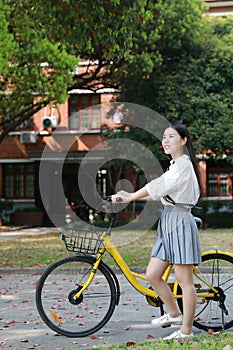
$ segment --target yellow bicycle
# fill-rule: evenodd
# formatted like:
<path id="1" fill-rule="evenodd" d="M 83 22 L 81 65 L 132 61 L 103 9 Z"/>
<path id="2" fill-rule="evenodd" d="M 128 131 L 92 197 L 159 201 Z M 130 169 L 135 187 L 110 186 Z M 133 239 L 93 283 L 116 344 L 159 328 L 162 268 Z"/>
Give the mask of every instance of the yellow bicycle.
<path id="1" fill-rule="evenodd" d="M 43 273 L 38 283 L 36 291 L 36 303 L 39 314 L 48 327 L 59 334 L 69 337 L 86 337 L 100 330 L 110 319 L 120 300 L 120 286 L 117 276 L 109 266 L 102 260 L 105 253 L 110 254 L 128 281 L 135 289 L 146 297 L 148 303 L 155 307 L 159 307 L 162 315 L 164 313 L 162 301 L 150 286 L 145 276 L 131 270 L 113 244 L 111 240 L 111 231 L 117 215 L 113 214 L 109 226 L 105 232 L 94 231 L 90 232 L 77 229 L 67 229 L 63 231 L 62 238 L 66 245 L 67 250 L 77 254 L 63 258 L 50 265 Z M 215 251 L 209 251 L 202 254 L 202 265 L 193 268 L 196 292 L 198 301 L 194 322 L 194 326 L 205 331 L 211 330 L 216 331 L 228 329 L 233 326 L 233 254 L 229 252 Z M 168 282 L 179 307 L 182 313 L 182 291 L 177 281 L 169 282 L 169 277 L 172 270 L 172 264 L 167 269 L 163 277 Z M 107 197 L 106 201 L 111 201 L 111 197 Z"/>

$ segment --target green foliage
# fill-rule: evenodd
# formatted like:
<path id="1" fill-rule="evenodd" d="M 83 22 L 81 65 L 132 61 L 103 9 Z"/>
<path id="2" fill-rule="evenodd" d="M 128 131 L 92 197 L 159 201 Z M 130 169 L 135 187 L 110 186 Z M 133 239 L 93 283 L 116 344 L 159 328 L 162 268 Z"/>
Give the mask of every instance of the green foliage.
<path id="1" fill-rule="evenodd" d="M 163 58 L 166 54 L 170 55 L 172 51 L 175 55 L 180 49 L 182 50 L 188 47 L 199 39 L 200 33 L 200 22 L 202 15 L 207 9 L 206 5 L 202 1 L 196 0 L 191 1 L 189 0 L 169 0 L 163 2 L 161 10 L 165 13 L 164 18 L 165 18 L 164 25 L 162 29 L 162 34 L 158 44 L 158 48 L 163 54 Z"/>
<path id="2" fill-rule="evenodd" d="M 120 100 L 142 104 L 151 108 L 170 120 L 179 120 L 187 125 L 191 132 L 197 152 L 208 152 L 216 158 L 222 158 L 223 154 L 227 155 L 227 160 L 233 163 L 233 121 L 232 114 L 233 58 L 233 18 L 212 18 L 204 17 L 198 27 L 195 22 L 196 35 L 189 43 L 189 31 L 186 36 L 187 40 L 178 40 L 176 47 L 166 47 L 163 63 L 160 67 L 156 67 L 150 77 L 136 85 L 127 80 Z M 160 45 L 164 44 L 162 36 Z"/>
<path id="3" fill-rule="evenodd" d="M 34 212 L 42 212 L 41 209 L 42 208 L 36 207 L 32 206 L 34 207 L 23 207 L 16 210 L 16 212 L 20 212 L 24 213 L 22 212 L 28 212 L 26 213 L 31 212 L 29 213 Z"/>
<path id="4" fill-rule="evenodd" d="M 11 56 L 13 48 L 14 48 L 13 37 L 8 31 L 8 22 L 5 15 L 4 16 L 4 12 L 7 13 L 9 12 L 9 8 L 10 7 L 5 4 L 4 0 L 0 0 L 0 6 L 1 10 L 0 15 L 0 71 L 5 73 L 7 70 L 10 56 Z"/>
<path id="5" fill-rule="evenodd" d="M 232 218 L 233 216 L 233 202 L 229 200 L 210 200 L 200 199 L 197 205 L 197 206 L 201 208 L 200 210 L 194 208 L 194 214 L 201 218 L 203 221 L 203 225 L 206 229 L 206 227 L 211 228 L 231 228 L 233 224 Z"/>
<path id="6" fill-rule="evenodd" d="M 151 46 L 159 37 L 160 28 L 164 22 L 163 16 L 158 16 L 158 4 L 141 0 L 129 0 L 123 3 L 118 0 L 85 2 L 87 1 L 41 0 L 34 2 L 30 0 L 23 0 L 19 2 L 15 0 L 7 0 L 1 15 L 0 38 L 4 36 L 6 42 L 7 54 L 2 64 L 0 58 L 0 74 L 3 78 L 0 83 L 2 93 L 0 97 L 1 102 L 0 107 L 1 126 L 3 131 L 0 141 L 4 138 L 7 133 L 47 104 L 63 103 L 69 90 L 76 88 L 87 88 L 95 90 L 102 84 L 107 87 L 118 87 L 129 67 L 134 66 L 133 70 L 134 74 L 142 76 L 151 72 L 159 56 L 155 50 L 151 50 Z M 76 70 L 80 59 L 90 62 L 84 70 Z M 7 69 L 3 69 L 7 61 L 8 63 Z M 97 64 L 92 65 L 91 61 Z"/>
<path id="7" fill-rule="evenodd" d="M 8 57 L 8 65 L 7 70 L 0 70 L 1 80 L 0 110 L 2 134 L 1 141 L 9 131 L 13 129 L 23 121 L 27 119 L 44 106 L 50 103 L 60 103 L 64 102 L 67 95 L 67 85 L 71 83 L 72 79 L 70 72 L 74 70 L 79 60 L 59 47 L 58 43 L 47 38 L 44 20 L 50 15 L 44 12 L 43 16 L 39 17 L 42 14 L 38 10 L 37 6 L 42 5 L 39 1 L 32 5 L 31 1 L 27 0 L 19 2 L 9 0 L 5 3 L 9 4 L 3 9 L 2 16 L 8 24 L 8 45 L 13 41 L 13 50 L 9 50 Z"/>
<path id="8" fill-rule="evenodd" d="M 174 350 L 180 349 L 187 350 L 191 349 L 206 350 L 218 350 L 222 349 L 229 350 L 231 349 L 233 344 L 232 337 L 232 332 L 225 332 L 212 335 L 202 334 L 193 338 L 186 339 L 182 340 L 178 340 L 164 341 L 160 338 L 161 339 L 156 339 L 145 342 L 139 343 L 133 342 L 129 342 L 125 344 L 120 345 L 102 346 L 95 349 L 99 350 L 125 350 L 129 349 L 136 350 L 152 350 L 156 349 L 163 350 L 168 350 L 172 348 Z M 63 350 L 71 350 L 70 348 L 66 348 Z"/>
<path id="9" fill-rule="evenodd" d="M 2 212 L 6 211 L 10 211 L 13 207 L 14 203 L 15 202 L 1 198 L 0 201 L 0 217 L 2 213 Z"/>

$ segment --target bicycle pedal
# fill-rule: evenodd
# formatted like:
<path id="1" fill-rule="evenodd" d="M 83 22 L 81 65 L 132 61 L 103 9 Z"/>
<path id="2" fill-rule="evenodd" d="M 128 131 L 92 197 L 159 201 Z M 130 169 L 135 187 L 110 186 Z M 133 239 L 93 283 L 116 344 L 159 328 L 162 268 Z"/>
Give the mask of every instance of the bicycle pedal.
<path id="1" fill-rule="evenodd" d="M 162 328 L 166 328 L 171 327 L 171 324 L 166 324 L 168 325 L 163 325 Z"/>

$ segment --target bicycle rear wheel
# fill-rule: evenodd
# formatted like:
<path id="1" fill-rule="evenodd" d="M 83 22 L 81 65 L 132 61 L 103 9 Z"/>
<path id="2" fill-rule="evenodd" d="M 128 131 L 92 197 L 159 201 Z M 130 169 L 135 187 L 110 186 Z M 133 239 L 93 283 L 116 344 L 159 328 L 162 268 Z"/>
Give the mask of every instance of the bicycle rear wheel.
<path id="1" fill-rule="evenodd" d="M 99 267 L 91 284 L 78 299 L 74 300 L 73 296 L 81 287 L 83 283 L 87 280 L 95 262 L 95 258 L 90 256 L 83 256 L 73 256 L 64 258 L 56 262 L 47 268 L 42 275 L 38 283 L 36 291 L 36 303 L 38 311 L 42 319 L 51 329 L 60 334 L 69 337 L 84 337 L 94 333 L 103 327 L 111 317 L 116 305 L 116 289 L 115 284 L 111 275 L 104 265 L 100 263 Z"/>
<path id="2" fill-rule="evenodd" d="M 202 264 L 198 266 L 199 270 L 201 271 L 200 276 L 211 285 L 218 290 L 214 297 L 209 297 L 197 298 L 197 307 L 193 325 L 198 328 L 206 331 L 211 330 L 215 331 L 226 330 L 233 326 L 233 257 L 220 252 L 214 252 L 202 256 Z M 197 293 L 212 293 L 209 287 L 204 284 L 204 283 L 194 276 L 194 280 Z M 182 299 L 177 299 L 181 311 L 183 311 Z"/>

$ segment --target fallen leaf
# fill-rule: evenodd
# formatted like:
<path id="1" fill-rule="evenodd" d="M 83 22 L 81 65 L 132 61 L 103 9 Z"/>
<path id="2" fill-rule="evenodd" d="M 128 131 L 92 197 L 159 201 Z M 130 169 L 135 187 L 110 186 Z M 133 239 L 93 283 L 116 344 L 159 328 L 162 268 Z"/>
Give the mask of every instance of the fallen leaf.
<path id="1" fill-rule="evenodd" d="M 11 348 L 11 345 L 4 342 L 0 342 L 0 348 L 2 349 L 5 348 L 3 349 L 10 348 Z"/>
<path id="2" fill-rule="evenodd" d="M 149 339 L 154 339 L 154 336 L 153 336 L 149 334 L 149 336 L 148 334 L 146 338 Z"/>
<path id="3" fill-rule="evenodd" d="M 127 348 L 128 347 L 132 346 L 136 344 L 136 342 L 130 341 L 126 343 Z"/>
<path id="4" fill-rule="evenodd" d="M 16 323 L 16 321 L 14 320 L 8 320 L 10 321 L 5 321 L 6 326 L 7 325 L 10 325 Z"/>
<path id="5" fill-rule="evenodd" d="M 28 306 L 23 309 L 26 311 L 32 310 L 31 309 L 31 307 Z"/>
<path id="6" fill-rule="evenodd" d="M 103 337 L 98 336 L 94 335 L 90 336 L 90 339 L 95 340 L 103 340 Z"/>

